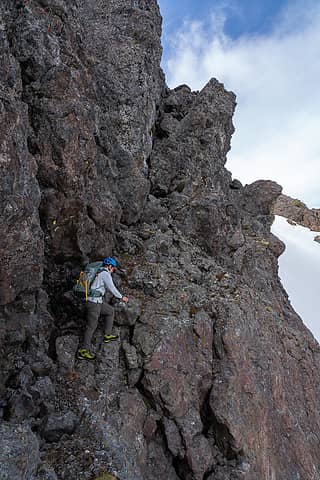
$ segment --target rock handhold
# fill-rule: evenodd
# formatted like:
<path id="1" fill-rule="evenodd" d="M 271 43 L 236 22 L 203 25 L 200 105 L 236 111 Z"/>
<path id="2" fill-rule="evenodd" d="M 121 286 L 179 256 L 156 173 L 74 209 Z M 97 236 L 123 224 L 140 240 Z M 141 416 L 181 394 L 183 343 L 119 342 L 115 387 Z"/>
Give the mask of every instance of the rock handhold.
<path id="1" fill-rule="evenodd" d="M 36 480 L 58 480 L 58 478 L 56 474 L 52 469 L 45 465 L 43 465 L 39 468 L 38 472 L 38 476 L 37 474 Z"/>
<path id="2" fill-rule="evenodd" d="M 125 341 L 122 346 L 123 350 L 124 350 L 126 362 L 129 369 L 135 369 L 139 367 L 139 360 L 137 354 L 136 348 L 132 345 L 131 345 Z"/>
<path id="3" fill-rule="evenodd" d="M 126 304 L 121 301 L 115 308 L 115 321 L 118 325 L 125 326 L 132 326 L 135 324 L 141 313 L 141 308 L 138 302 L 134 299 L 130 297 L 130 301 Z"/>
<path id="4" fill-rule="evenodd" d="M 238 179 L 234 179 L 230 184 L 231 185 L 229 185 L 231 189 L 235 190 L 239 190 L 243 188 L 242 184 L 241 183 Z"/>
<path id="5" fill-rule="evenodd" d="M 31 394 L 23 389 L 22 391 L 16 390 L 10 399 L 9 404 L 10 419 L 14 419 L 17 421 L 21 421 L 33 417 L 37 414 L 37 407 L 33 398 Z"/>
<path id="6" fill-rule="evenodd" d="M 245 241 L 245 239 L 241 229 L 237 229 L 227 240 L 227 242 L 228 246 L 234 250 L 236 250 L 244 245 Z"/>
<path id="7" fill-rule="evenodd" d="M 41 376 L 45 376 L 49 374 L 52 371 L 54 364 L 51 358 L 44 354 L 40 355 L 39 353 L 39 358 L 31 364 L 31 369 L 36 375 Z"/>
<path id="8" fill-rule="evenodd" d="M 164 416 L 163 423 L 166 440 L 169 450 L 174 457 L 180 456 L 183 457 L 184 455 L 184 450 L 183 441 L 181 435 L 177 426 L 175 422 L 165 417 Z"/>
<path id="9" fill-rule="evenodd" d="M 77 416 L 73 412 L 69 411 L 64 414 L 59 414 L 57 413 L 49 415 L 49 416 L 46 420 L 42 430 L 42 436 L 49 442 L 57 442 L 63 434 L 71 435 L 75 430 L 79 420 Z"/>
<path id="10" fill-rule="evenodd" d="M 76 352 L 79 344 L 79 337 L 75 335 L 69 335 L 67 336 L 61 336 L 56 339 L 56 351 L 59 365 L 61 369 L 69 372 L 73 370 L 74 366 Z"/>

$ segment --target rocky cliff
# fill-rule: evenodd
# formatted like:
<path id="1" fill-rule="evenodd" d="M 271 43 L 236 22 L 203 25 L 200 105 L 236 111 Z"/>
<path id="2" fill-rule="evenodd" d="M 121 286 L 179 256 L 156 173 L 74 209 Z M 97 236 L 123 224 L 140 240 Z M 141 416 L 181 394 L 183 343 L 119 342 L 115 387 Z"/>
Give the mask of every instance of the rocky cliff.
<path id="1" fill-rule="evenodd" d="M 0 380 L 1 424 L 0 479 L 31 480 L 82 479 L 167 480 L 316 480 L 320 478 L 319 346 L 294 312 L 277 276 L 277 259 L 285 246 L 270 233 L 271 209 L 282 188 L 267 180 L 243 187 L 224 167 L 233 129 L 234 95 L 213 79 L 198 93 L 184 85 L 169 91 L 160 68 L 161 19 L 156 0 L 5 0 L 1 2 L 0 136 L 1 146 L 1 279 L 0 300 L 1 376 Z M 83 264 L 113 253 L 126 271 L 115 281 L 130 298 L 128 306 L 116 305 L 120 342 L 101 346 L 102 330 L 95 335 L 96 362 L 90 363 L 75 360 L 85 323 L 83 309 L 69 293 Z"/>

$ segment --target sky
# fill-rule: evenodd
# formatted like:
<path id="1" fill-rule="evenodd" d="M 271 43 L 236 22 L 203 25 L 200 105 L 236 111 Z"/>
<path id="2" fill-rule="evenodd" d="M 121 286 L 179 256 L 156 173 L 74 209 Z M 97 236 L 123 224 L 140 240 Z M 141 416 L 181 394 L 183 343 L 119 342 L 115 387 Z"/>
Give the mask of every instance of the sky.
<path id="1" fill-rule="evenodd" d="M 291 303 L 306 325 L 320 344 L 320 328 L 319 315 L 320 309 L 319 286 L 320 244 L 314 241 L 314 237 L 320 234 L 320 232 L 313 232 L 301 226 L 293 226 L 288 223 L 285 218 L 276 216 L 275 221 L 272 227 L 272 232 L 286 244 L 286 249 L 279 259 L 279 276 L 289 296 Z"/>
<path id="2" fill-rule="evenodd" d="M 173 32 L 179 30 L 181 23 L 185 20 L 203 20 L 213 13 L 226 11 L 227 15 L 225 29 L 226 33 L 233 38 L 237 38 L 244 33 L 257 33 L 268 32 L 272 27 L 273 19 L 279 12 L 282 8 L 288 4 L 288 0 L 266 0 L 262 1 L 254 0 L 244 0 L 229 2 L 218 0 L 177 0 L 174 2 L 171 0 L 159 0 L 162 15 L 164 19 L 163 28 L 163 39 L 170 47 L 170 42 L 167 37 Z"/>
<path id="3" fill-rule="evenodd" d="M 263 178 L 275 180 L 283 186 L 284 193 L 304 201 L 309 207 L 320 208 L 320 136 L 319 132 L 320 118 L 320 0 L 189 0 L 158 0 L 163 18 L 163 33 L 162 42 L 164 50 L 162 65 L 166 75 L 168 85 L 172 88 L 185 83 L 195 90 L 201 89 L 212 76 L 216 78 L 237 95 L 237 109 L 234 117 L 235 131 L 226 167 L 244 184 Z"/>

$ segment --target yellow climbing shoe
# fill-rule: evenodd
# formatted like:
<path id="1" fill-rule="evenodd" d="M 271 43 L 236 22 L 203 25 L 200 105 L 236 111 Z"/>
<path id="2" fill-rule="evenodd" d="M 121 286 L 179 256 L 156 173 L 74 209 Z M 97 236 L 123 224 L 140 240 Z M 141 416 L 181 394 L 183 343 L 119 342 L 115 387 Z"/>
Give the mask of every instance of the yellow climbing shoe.
<path id="1" fill-rule="evenodd" d="M 120 337 L 117 335 L 104 335 L 104 343 L 108 343 L 112 341 L 116 340 Z"/>
<path id="2" fill-rule="evenodd" d="M 90 353 L 87 349 L 79 349 L 78 352 L 77 358 L 91 361 L 89 360 L 93 360 L 97 357 L 95 355 Z"/>

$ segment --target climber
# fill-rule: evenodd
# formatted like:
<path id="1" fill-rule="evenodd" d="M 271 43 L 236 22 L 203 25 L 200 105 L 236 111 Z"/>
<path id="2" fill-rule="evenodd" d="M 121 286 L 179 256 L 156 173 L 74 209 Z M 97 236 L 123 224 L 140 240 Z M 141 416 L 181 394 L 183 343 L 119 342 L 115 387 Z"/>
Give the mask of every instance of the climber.
<path id="1" fill-rule="evenodd" d="M 84 337 L 83 347 L 78 350 L 78 359 L 95 360 L 95 355 L 90 352 L 91 343 L 92 337 L 97 327 L 99 318 L 100 315 L 104 316 L 104 343 L 108 343 L 117 339 L 119 335 L 112 335 L 112 330 L 114 318 L 114 311 L 113 307 L 103 300 L 107 289 L 117 298 L 126 303 L 128 302 L 128 297 L 122 295 L 115 286 L 112 279 L 112 273 L 116 272 L 117 263 L 114 258 L 109 257 L 103 260 L 103 268 L 101 272 L 97 274 L 92 284 L 92 289 L 101 292 L 101 296 L 94 296 L 88 298 L 86 317 L 87 321 L 87 325 Z"/>

